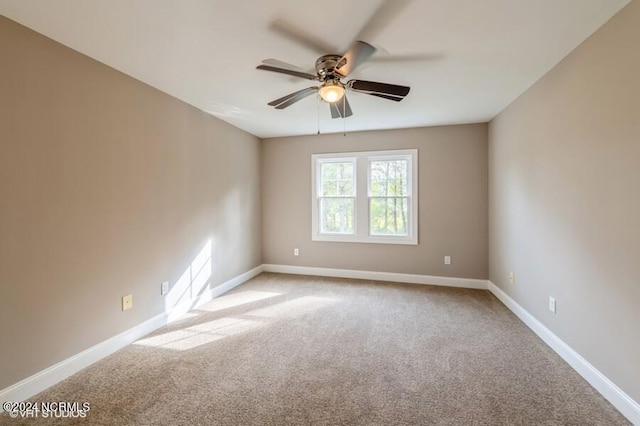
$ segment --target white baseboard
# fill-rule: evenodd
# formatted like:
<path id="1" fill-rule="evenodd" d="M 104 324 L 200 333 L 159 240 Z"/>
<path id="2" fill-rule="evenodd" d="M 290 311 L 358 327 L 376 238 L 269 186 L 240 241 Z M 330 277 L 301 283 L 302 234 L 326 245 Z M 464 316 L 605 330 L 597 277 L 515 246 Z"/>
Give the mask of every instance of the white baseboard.
<path id="1" fill-rule="evenodd" d="M 164 312 L 134 327 L 89 348 L 0 391 L 0 402 L 20 402 L 44 390 L 122 348 L 167 323 L 167 316 Z M 0 406 L 0 414 L 4 410 Z"/>
<path id="2" fill-rule="evenodd" d="M 632 423 L 640 426 L 640 404 L 634 400 L 556 335 L 493 283 L 488 281 L 488 290 L 493 294 L 550 347 L 559 355 Z"/>
<path id="3" fill-rule="evenodd" d="M 264 264 L 263 267 L 265 272 L 319 276 L 360 279 L 431 285 L 487 290 L 487 280 L 423 275 L 355 270 L 297 266 L 269 264 Z"/>
<path id="4" fill-rule="evenodd" d="M 213 299 L 254 277 L 263 271 L 264 266 L 260 265 L 211 289 L 209 289 L 195 299 L 179 305 L 167 312 L 162 313 L 136 326 L 87 349 L 0 391 L 0 403 L 8 401 L 15 402 L 23 401 L 37 394 L 96 362 L 117 351 L 161 327 L 177 319 L 188 311 Z M 4 412 L 0 404 L 0 413 Z"/>

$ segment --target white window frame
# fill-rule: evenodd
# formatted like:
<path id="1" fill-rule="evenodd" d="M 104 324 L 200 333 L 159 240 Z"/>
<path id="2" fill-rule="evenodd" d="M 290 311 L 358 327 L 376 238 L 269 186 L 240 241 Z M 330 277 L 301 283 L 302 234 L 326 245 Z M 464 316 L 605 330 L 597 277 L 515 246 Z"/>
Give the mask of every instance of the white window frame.
<path id="1" fill-rule="evenodd" d="M 312 210 L 312 241 L 320 241 L 362 243 L 370 243 L 418 245 L 418 149 L 413 149 L 396 150 L 316 154 L 312 154 Z M 390 235 L 370 235 L 369 191 L 370 169 L 369 165 L 371 161 L 382 160 L 394 160 L 397 159 L 408 159 L 408 210 L 409 214 L 408 227 L 408 232 L 406 236 Z M 355 201 L 354 234 L 320 233 L 319 215 L 320 206 L 319 187 L 321 183 L 321 169 L 320 165 L 324 162 L 336 162 L 339 161 L 354 161 L 356 165 L 355 172 Z"/>

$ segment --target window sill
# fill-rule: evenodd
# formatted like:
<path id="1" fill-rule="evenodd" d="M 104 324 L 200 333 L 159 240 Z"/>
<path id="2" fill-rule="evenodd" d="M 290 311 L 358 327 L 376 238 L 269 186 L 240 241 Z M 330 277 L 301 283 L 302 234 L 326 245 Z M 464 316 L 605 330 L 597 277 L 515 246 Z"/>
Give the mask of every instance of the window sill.
<path id="1" fill-rule="evenodd" d="M 389 244 L 400 245 L 418 245 L 417 238 L 408 237 L 376 236 L 368 236 L 362 237 L 356 236 L 334 235 L 312 235 L 312 241 L 334 242 L 353 243 Z"/>

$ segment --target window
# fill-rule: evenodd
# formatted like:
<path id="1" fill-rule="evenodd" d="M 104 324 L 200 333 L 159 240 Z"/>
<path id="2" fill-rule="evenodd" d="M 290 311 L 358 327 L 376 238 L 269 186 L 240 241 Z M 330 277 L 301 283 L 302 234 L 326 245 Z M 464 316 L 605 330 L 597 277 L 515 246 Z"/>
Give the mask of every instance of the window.
<path id="1" fill-rule="evenodd" d="M 320 232 L 324 234 L 335 234 L 352 235 L 354 231 L 355 191 L 355 161 L 347 159 L 348 160 L 340 160 L 324 161 L 320 163 L 320 185 L 318 199 L 319 203 L 318 207 L 320 211 Z"/>
<path id="2" fill-rule="evenodd" d="M 401 244 L 417 244 L 417 149 L 409 150 L 365 152 L 332 154 L 316 154 L 312 156 L 312 239 L 320 241 L 334 241 Z"/>

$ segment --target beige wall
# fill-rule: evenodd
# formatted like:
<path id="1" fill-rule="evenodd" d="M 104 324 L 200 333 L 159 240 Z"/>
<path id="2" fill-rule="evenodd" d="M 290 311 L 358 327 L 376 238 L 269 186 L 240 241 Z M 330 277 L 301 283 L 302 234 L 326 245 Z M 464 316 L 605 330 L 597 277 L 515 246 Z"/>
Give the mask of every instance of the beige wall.
<path id="1" fill-rule="evenodd" d="M 490 190 L 490 279 L 633 398 L 640 402 L 640 48 L 640 2 L 635 0 L 490 123 L 489 136 Z M 557 298 L 557 314 L 553 314 L 546 308 L 549 295 Z M 508 284 L 509 271 L 515 271 L 516 285 Z"/>
<path id="2" fill-rule="evenodd" d="M 212 287 L 261 264 L 261 232 L 259 186 L 260 140 L 118 72 L 0 17 L 0 390 L 164 311 L 165 300 L 160 295 L 160 283 L 168 279 L 173 285 L 211 238 L 212 274 L 206 284 Z M 130 293 L 134 296 L 134 309 L 121 313 L 121 296 Z"/>
<path id="3" fill-rule="evenodd" d="M 311 136 L 269 139 L 263 141 L 262 154 L 263 250 L 265 263 L 459 277 L 484 279 L 488 277 L 487 124 L 476 124 L 413 129 Z M 419 246 L 377 244 L 320 242 L 311 240 L 311 154 L 318 153 L 417 148 L 419 152 Z M 446 266 L 442 262 L 445 255 L 452 255 L 452 265 Z M 300 256 L 293 257 L 294 246 L 300 248 Z"/>
<path id="4" fill-rule="evenodd" d="M 488 125 L 483 124 L 272 139 L 262 141 L 139 82 L 0 17 L 0 337 L 0 390 L 164 311 L 166 299 L 159 295 L 160 281 L 169 280 L 173 287 L 209 239 L 212 243 L 210 288 L 263 263 L 490 279 L 628 393 L 640 402 L 640 339 L 636 338 L 640 319 L 640 199 L 637 194 L 640 177 L 640 57 L 636 46 L 640 36 L 640 3 L 635 1 Z M 414 246 L 311 242 L 311 153 L 418 148 L 420 175 L 420 245 Z M 123 313 L 120 309 L 120 297 L 132 292 L 135 308 Z M 555 316 L 546 309 L 548 295 L 559 300 Z M 516 273 L 516 285 L 508 284 L 508 272 Z M 453 256 L 453 265 L 443 265 L 444 255 Z M 300 257 L 293 257 L 293 247 L 300 248 Z"/>

